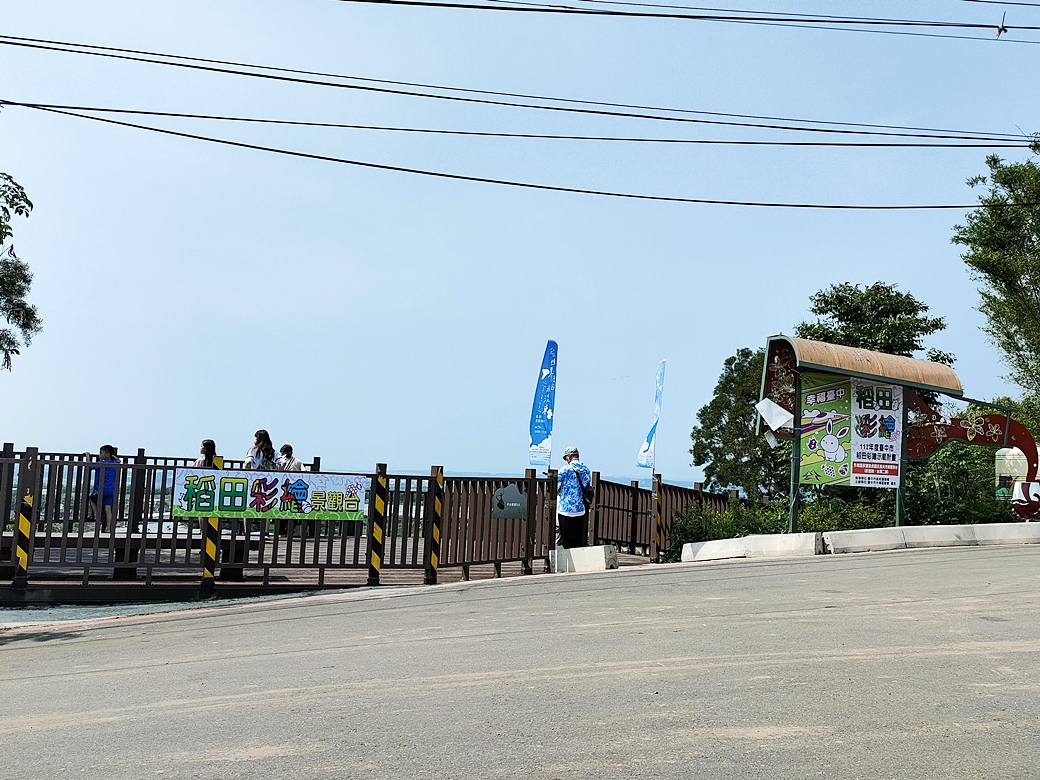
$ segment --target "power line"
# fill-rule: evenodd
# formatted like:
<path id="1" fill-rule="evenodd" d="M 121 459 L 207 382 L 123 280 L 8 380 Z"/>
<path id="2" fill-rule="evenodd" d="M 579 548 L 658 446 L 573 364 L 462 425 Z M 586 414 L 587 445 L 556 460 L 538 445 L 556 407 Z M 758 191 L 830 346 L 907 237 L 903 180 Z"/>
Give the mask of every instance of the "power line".
<path id="1" fill-rule="evenodd" d="M 829 27 L 816 24 L 789 24 L 758 22 L 746 22 L 746 24 L 760 26 L 772 26 L 796 29 L 806 29 L 856 33 L 896 36 L 904 36 L 937 39 L 981 41 L 991 43 L 1007 44 L 1040 45 L 1040 41 L 1016 39 L 1004 37 L 998 38 L 991 36 L 971 36 L 918 32 L 905 30 L 875 29 L 864 29 L 848 27 Z"/>
<path id="2" fill-rule="evenodd" d="M 831 32 L 856 32 L 879 35 L 909 35 L 915 37 L 924 37 L 943 38 L 948 41 L 984 41 L 988 43 L 995 42 L 998 35 L 952 35 L 930 32 L 912 32 L 908 30 L 866 29 L 855 27 L 829 27 L 824 24 L 796 24 L 789 21 L 763 22 L 751 22 L 742 17 L 734 19 L 715 19 L 711 21 L 729 24 L 746 24 L 762 27 L 786 27 L 792 29 L 815 30 L 827 30 Z M 621 0 L 581 0 L 602 5 L 629 5 L 656 8 L 699 8 L 691 5 L 672 5 L 665 3 L 649 3 L 621 2 Z M 1023 44 L 1031 46 L 1040 46 L 1040 41 L 1023 41 L 1018 38 L 1002 37 L 999 42 L 1003 44 Z M 499 2 L 543 8 L 544 4 L 517 0 L 488 0 L 488 2 Z M 800 15 L 825 22 L 829 19 L 855 19 L 844 17 L 836 17 L 820 14 Z M 993 28 L 999 31 L 1000 27 L 992 24 Z M 350 0 L 340 0 L 346 3 Z M 1010 29 L 1004 26 L 1004 31 Z"/>
<path id="3" fill-rule="evenodd" d="M 767 12 L 745 9 L 724 9 L 663 3 L 636 2 L 632 0 L 578 0 L 584 3 L 594 3 L 598 5 L 612 5 L 702 11 L 719 13 L 748 14 L 771 14 L 783 19 L 791 17 L 799 17 L 814 20 L 846 20 L 853 22 L 885 21 L 890 22 L 899 20 L 881 19 L 870 17 L 851 17 L 847 15 L 816 14 L 781 12 Z M 522 3 L 517 0 L 488 0 L 488 2 L 502 2 L 529 5 L 541 5 L 530 0 Z"/>
<path id="4" fill-rule="evenodd" d="M 336 129 L 348 129 L 472 137 L 555 140 L 653 143 L 664 144 L 802 147 L 911 148 L 1030 148 L 1031 141 L 1012 141 L 952 143 L 890 142 L 778 141 L 763 140 L 701 139 L 545 134 L 459 130 L 274 119 L 149 110 L 23 102 L 0 99 L 0 106 L 5 105 L 44 109 L 184 119 L 207 120 L 240 123 Z"/>
<path id="5" fill-rule="evenodd" d="M 962 2 L 985 4 L 991 4 L 1005 6 L 1010 6 L 1027 7 L 1040 8 L 1040 3 L 1026 2 L 1018 2 L 1006 0 L 959 0 Z"/>
<path id="6" fill-rule="evenodd" d="M 599 196 L 633 200 L 695 204 L 797 209 L 892 211 L 929 210 L 967 210 L 977 208 L 998 208 L 1038 207 L 1040 203 L 1007 203 L 958 205 L 948 204 L 886 205 L 833 204 L 740 201 L 641 194 L 558 186 L 458 174 L 362 161 L 270 147 L 187 133 L 28 104 L 22 104 L 25 108 L 80 118 L 102 123 L 147 131 L 170 136 L 298 158 L 348 165 L 363 168 L 412 174 L 442 179 L 480 183 L 535 190 Z"/>
<path id="7" fill-rule="evenodd" d="M 775 118 L 639 106 L 467 89 L 310 72 L 160 53 L 55 41 L 45 41 L 0 35 L 0 45 L 5 45 L 85 55 L 276 81 L 467 103 L 620 118 L 631 118 L 644 120 L 819 133 L 982 141 L 1021 140 L 1023 136 L 999 133 L 986 134 L 923 128 L 903 128 L 896 126 L 827 122 L 842 128 L 864 127 L 881 129 L 860 130 L 793 126 L 657 115 L 637 112 L 644 111 L 665 111 L 675 113 L 694 113 L 704 116 L 731 116 L 737 118 L 760 118 L 766 121 L 788 122 L 801 121 L 784 118 Z M 569 106 L 529 104 L 497 99 L 435 94 L 371 85 L 376 83 L 502 97 L 515 97 L 520 99 L 566 102 Z M 300 74 L 362 82 L 366 84 L 349 84 L 301 78 Z M 277 73 L 257 73 L 220 67 L 214 65 L 275 71 Z M 597 106 L 634 109 L 628 112 L 585 107 Z M 806 120 L 804 124 L 824 124 L 819 120 Z"/>
<path id="8" fill-rule="evenodd" d="M 812 23 L 839 26 L 845 25 L 969 29 L 996 31 L 1001 25 L 990 23 L 958 22 L 921 20 L 844 17 L 824 19 L 804 15 L 798 16 L 752 15 L 736 16 L 733 11 L 713 14 L 667 14 L 655 12 L 615 11 L 592 8 L 581 8 L 525 2 L 522 6 L 512 5 L 495 5 L 487 3 L 445 2 L 438 0 L 336 0 L 336 2 L 472 10 L 525 13 L 542 13 L 643 18 L 667 18 L 697 21 L 786 24 L 793 23 Z M 1003 25 L 1006 30 L 1038 31 L 1040 26 L 1016 25 Z"/>

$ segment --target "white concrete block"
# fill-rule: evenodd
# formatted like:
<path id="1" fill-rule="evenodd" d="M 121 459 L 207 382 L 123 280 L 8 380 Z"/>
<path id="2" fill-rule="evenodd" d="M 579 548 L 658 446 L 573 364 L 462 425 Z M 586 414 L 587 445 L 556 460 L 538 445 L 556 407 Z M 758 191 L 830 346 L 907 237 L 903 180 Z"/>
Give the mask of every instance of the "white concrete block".
<path id="1" fill-rule="evenodd" d="M 907 548 L 917 548 L 963 546 L 973 546 L 977 544 L 974 525 L 943 525 L 941 526 L 906 526 L 902 528 L 904 538 Z"/>
<path id="2" fill-rule="evenodd" d="M 553 572 L 581 572 L 602 571 L 610 569 L 617 569 L 619 565 L 617 548 L 612 545 L 601 545 L 592 547 L 566 548 L 559 547 L 550 551 L 550 567 Z"/>
<path id="3" fill-rule="evenodd" d="M 830 553 L 850 553 L 899 549 L 905 549 L 907 545 L 903 534 L 904 528 L 881 528 L 857 530 L 825 532 L 823 538 L 826 550 Z"/>
<path id="4" fill-rule="evenodd" d="M 811 556 L 823 553 L 823 542 L 821 533 L 799 533 L 791 534 L 748 535 L 745 539 L 746 557 L 772 557 Z"/>
<path id="5" fill-rule="evenodd" d="M 976 539 L 979 545 L 1010 544 L 1031 544 L 1040 543 L 1040 523 L 1012 522 L 1014 523 L 986 524 L 981 524 L 974 527 Z"/>
<path id="6" fill-rule="evenodd" d="M 745 538 L 736 538 L 684 544 L 680 559 L 685 562 L 717 560 L 747 557 Z"/>

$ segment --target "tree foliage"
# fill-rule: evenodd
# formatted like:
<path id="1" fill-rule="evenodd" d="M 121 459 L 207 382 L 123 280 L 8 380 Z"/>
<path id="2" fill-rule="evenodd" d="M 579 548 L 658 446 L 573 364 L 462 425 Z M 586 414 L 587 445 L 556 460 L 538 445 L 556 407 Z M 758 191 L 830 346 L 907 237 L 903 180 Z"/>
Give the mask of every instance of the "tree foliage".
<path id="1" fill-rule="evenodd" d="M 909 293 L 900 292 L 895 284 L 885 284 L 879 281 L 867 287 L 849 283 L 837 284 L 810 297 L 810 312 L 818 317 L 815 322 L 804 322 L 796 326 L 795 332 L 798 337 L 910 357 L 924 349 L 923 339 L 945 329 L 945 318 L 926 316 L 930 307 Z M 928 350 L 928 359 L 949 365 L 953 364 L 953 356 L 933 348 Z"/>
<path id="2" fill-rule="evenodd" d="M 1 367 L 10 370 L 12 355 L 20 354 L 20 349 L 30 344 L 32 337 L 42 329 L 42 322 L 35 307 L 26 301 L 31 286 L 32 275 L 27 264 L 20 260 L 15 253 L 14 245 L 6 242 L 14 235 L 11 225 L 12 216 L 28 217 L 33 206 L 22 187 L 7 174 L 0 172 L 0 312 L 9 327 L 0 329 Z"/>
<path id="3" fill-rule="evenodd" d="M 971 186 L 989 186 L 988 193 L 979 198 L 982 207 L 968 213 L 965 224 L 954 227 L 953 242 L 967 248 L 962 257 L 977 281 L 982 283 L 980 310 L 987 319 L 986 331 L 1001 352 L 1010 369 L 1010 377 L 1032 395 L 1040 395 L 1040 225 L 1040 168 L 1032 160 L 1009 165 L 995 155 L 987 158 L 989 176 L 978 176 L 968 181 Z M 1006 204 L 1027 204 L 1014 208 L 999 207 Z"/>
<path id="4" fill-rule="evenodd" d="M 709 489 L 724 489 L 738 485 L 750 499 L 759 500 L 763 494 L 773 497 L 786 495 L 789 489 L 789 444 L 772 450 L 763 437 L 755 433 L 757 414 L 754 405 L 758 402 L 765 351 L 744 348 L 726 360 L 711 402 L 700 409 L 697 415 L 698 422 L 691 434 L 693 445 L 690 451 L 694 465 L 703 466 Z"/>

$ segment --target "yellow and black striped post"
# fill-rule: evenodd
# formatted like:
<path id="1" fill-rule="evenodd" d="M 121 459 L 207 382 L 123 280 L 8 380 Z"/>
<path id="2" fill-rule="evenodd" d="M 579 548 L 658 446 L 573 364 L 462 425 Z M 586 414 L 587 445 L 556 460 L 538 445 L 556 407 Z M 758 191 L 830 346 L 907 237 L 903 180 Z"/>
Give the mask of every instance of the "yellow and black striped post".
<path id="1" fill-rule="evenodd" d="M 215 591 L 215 575 L 217 552 L 217 547 L 219 539 L 219 518 L 215 517 L 205 518 L 202 553 L 203 561 L 203 578 L 200 590 L 202 596 L 207 597 L 213 595 Z"/>
<path id="2" fill-rule="evenodd" d="M 442 520 L 444 496 L 444 479 L 442 466 L 433 466 L 431 470 L 430 485 L 430 513 L 425 542 L 425 569 L 424 584 L 431 585 L 437 584 L 437 571 L 440 557 Z"/>
<path id="3" fill-rule="evenodd" d="M 653 542 L 650 558 L 654 562 L 661 562 L 662 558 L 663 529 L 662 512 L 661 476 L 654 473 L 652 482 L 655 520 Z"/>
<path id="4" fill-rule="evenodd" d="M 380 570 L 384 554 L 384 542 L 386 510 L 388 491 L 387 464 L 380 463 L 376 465 L 376 473 L 372 483 L 371 499 L 369 509 L 369 531 L 368 535 L 369 569 L 367 584 L 371 586 L 379 586 Z"/>
<path id="5" fill-rule="evenodd" d="M 31 520 L 33 495 L 26 495 L 20 503 L 17 526 L 15 550 L 16 561 L 15 574 L 12 587 L 23 590 L 27 586 L 28 566 L 30 546 L 30 536 L 32 528 Z"/>

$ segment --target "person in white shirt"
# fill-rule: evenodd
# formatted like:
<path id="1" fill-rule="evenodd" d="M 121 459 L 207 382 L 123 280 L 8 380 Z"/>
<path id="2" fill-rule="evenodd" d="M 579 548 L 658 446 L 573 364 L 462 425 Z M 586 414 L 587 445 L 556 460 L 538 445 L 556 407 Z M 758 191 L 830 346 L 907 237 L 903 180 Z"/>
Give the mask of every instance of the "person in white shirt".
<path id="1" fill-rule="evenodd" d="M 278 466 L 279 470 L 291 472 L 303 472 L 303 462 L 293 456 L 293 447 L 288 444 L 284 444 L 280 449 L 280 454 L 276 461 Z"/>

